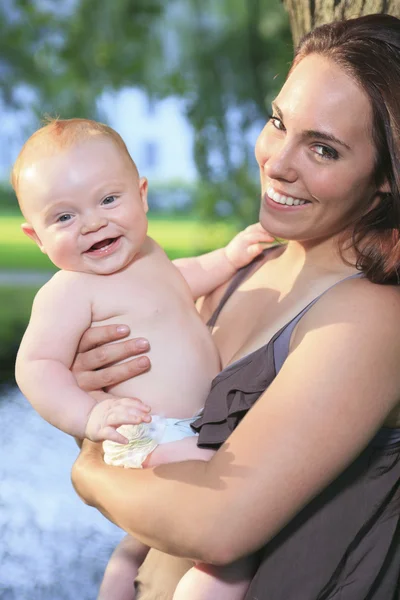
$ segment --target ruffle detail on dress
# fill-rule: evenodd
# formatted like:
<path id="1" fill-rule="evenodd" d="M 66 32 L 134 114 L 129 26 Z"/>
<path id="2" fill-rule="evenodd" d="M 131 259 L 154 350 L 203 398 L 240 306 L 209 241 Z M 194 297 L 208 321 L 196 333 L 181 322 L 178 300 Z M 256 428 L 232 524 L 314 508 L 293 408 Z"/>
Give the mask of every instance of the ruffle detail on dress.
<path id="1" fill-rule="evenodd" d="M 273 355 L 273 345 L 270 343 L 224 369 L 214 380 L 202 414 L 191 426 L 199 435 L 198 446 L 217 449 L 229 436 L 237 426 L 248 410 L 253 406 L 275 377 L 275 371 Z"/>

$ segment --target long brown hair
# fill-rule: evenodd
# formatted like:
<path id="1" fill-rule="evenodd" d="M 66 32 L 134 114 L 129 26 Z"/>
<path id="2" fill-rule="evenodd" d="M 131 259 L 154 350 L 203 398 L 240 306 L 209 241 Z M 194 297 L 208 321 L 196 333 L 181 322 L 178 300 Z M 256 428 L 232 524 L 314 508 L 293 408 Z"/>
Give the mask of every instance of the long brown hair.
<path id="1" fill-rule="evenodd" d="M 292 69 L 306 56 L 315 52 L 332 60 L 347 71 L 362 87 L 368 95 L 372 106 L 373 122 L 373 139 L 376 150 L 375 182 L 378 188 L 386 181 L 390 187 L 390 193 L 381 194 L 377 205 L 352 224 L 351 246 L 355 249 L 357 258 L 356 266 L 374 283 L 400 283 L 400 19 L 386 14 L 375 14 L 344 21 L 340 21 L 318 27 L 303 38 L 297 48 Z"/>

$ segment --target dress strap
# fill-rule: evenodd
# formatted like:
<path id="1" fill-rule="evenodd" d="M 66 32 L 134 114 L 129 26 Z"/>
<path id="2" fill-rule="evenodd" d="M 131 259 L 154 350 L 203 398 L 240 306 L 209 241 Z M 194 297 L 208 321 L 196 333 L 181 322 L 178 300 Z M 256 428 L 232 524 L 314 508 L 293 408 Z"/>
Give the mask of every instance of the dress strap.
<path id="1" fill-rule="evenodd" d="M 232 279 L 216 309 L 207 323 L 207 326 L 212 330 L 214 327 L 221 311 L 230 297 L 243 281 L 249 277 L 253 270 L 256 270 L 259 263 L 263 261 L 270 251 L 276 249 L 277 245 L 265 249 L 254 259 L 247 265 L 239 269 Z"/>
<path id="2" fill-rule="evenodd" d="M 296 316 L 286 325 L 281 329 L 274 341 L 274 358 L 276 375 L 280 370 L 289 353 L 290 342 L 293 331 L 297 324 L 303 316 L 320 298 L 322 296 L 338 284 L 348 279 L 363 277 L 363 273 L 356 273 L 345 278 L 335 283 L 319 295 L 313 300 Z"/>

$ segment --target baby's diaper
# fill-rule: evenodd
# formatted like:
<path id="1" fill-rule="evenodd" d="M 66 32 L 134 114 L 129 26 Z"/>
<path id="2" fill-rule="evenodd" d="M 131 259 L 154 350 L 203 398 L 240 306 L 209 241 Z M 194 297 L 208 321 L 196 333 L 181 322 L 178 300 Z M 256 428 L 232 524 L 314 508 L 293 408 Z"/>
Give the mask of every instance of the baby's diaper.
<path id="1" fill-rule="evenodd" d="M 106 464 L 117 466 L 123 466 L 127 468 L 142 468 L 143 463 L 151 452 L 160 444 L 176 441 L 192 436 L 198 436 L 191 428 L 190 424 L 196 420 L 197 416 L 186 419 L 164 418 L 153 414 L 151 423 L 141 423 L 137 425 L 123 425 L 116 430 L 129 440 L 129 444 L 120 444 L 109 440 L 103 441 L 104 457 Z"/>

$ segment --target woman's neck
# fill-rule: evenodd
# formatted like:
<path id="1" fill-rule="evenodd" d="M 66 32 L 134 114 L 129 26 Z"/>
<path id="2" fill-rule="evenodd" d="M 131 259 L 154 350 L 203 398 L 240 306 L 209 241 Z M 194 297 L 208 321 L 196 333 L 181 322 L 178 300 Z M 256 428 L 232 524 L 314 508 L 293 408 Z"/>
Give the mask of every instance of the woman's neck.
<path id="1" fill-rule="evenodd" d="M 325 273 L 349 275 L 358 271 L 355 267 L 355 254 L 353 250 L 343 250 L 341 255 L 339 248 L 339 241 L 338 236 L 323 240 L 302 242 L 292 240 L 288 242 L 284 252 L 279 256 L 278 260 L 283 269 L 290 270 L 296 275 L 301 273 L 310 276 Z M 347 260 L 349 264 L 344 261 Z"/>

